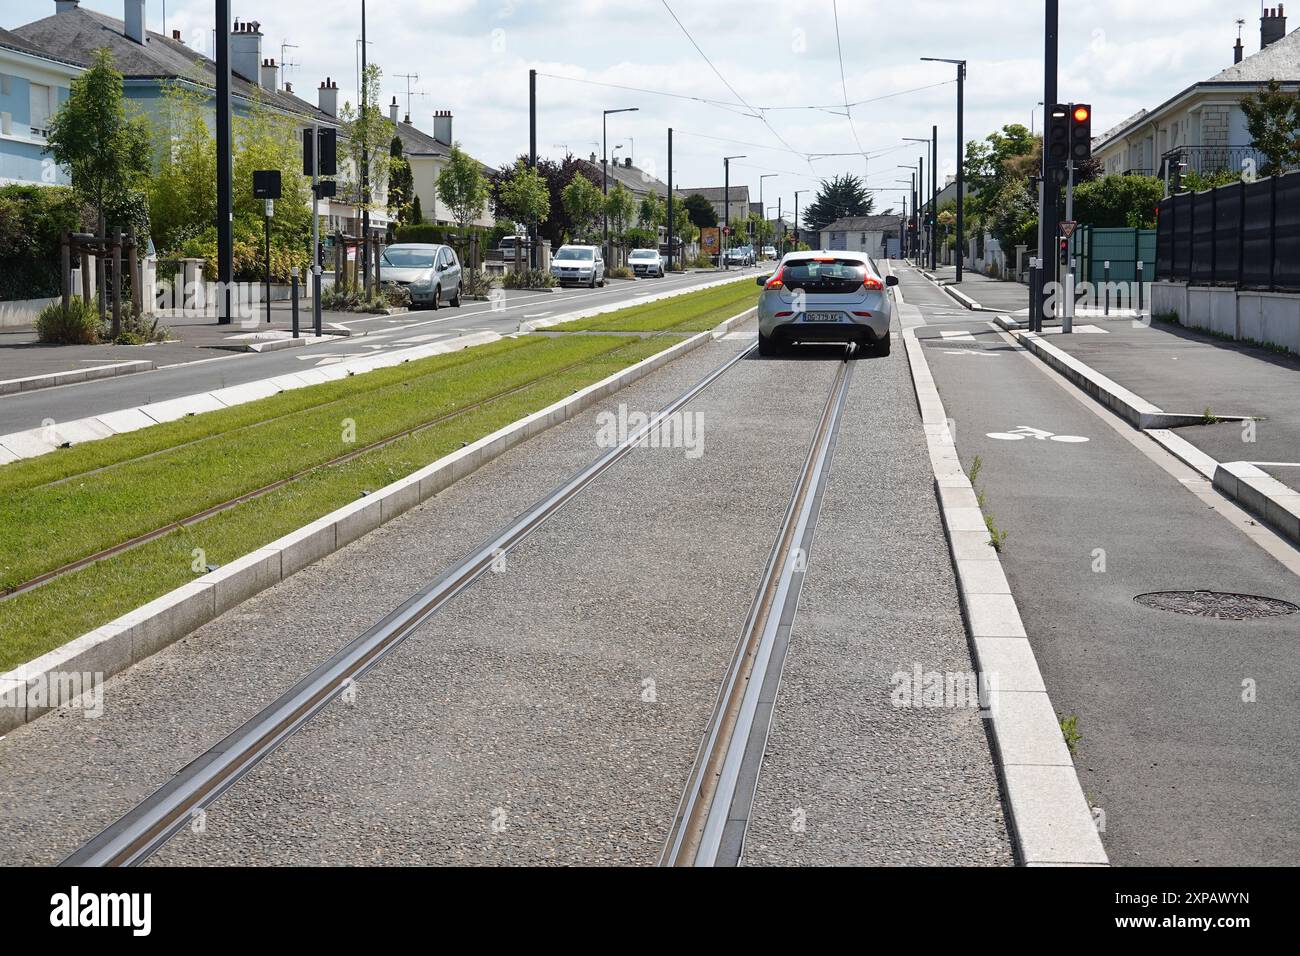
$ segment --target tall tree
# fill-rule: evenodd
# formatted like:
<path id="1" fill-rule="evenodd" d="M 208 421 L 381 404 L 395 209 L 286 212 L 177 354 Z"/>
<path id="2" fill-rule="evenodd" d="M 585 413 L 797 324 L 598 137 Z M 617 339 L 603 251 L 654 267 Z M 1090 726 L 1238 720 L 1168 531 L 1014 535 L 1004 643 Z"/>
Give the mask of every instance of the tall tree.
<path id="1" fill-rule="evenodd" d="M 696 193 L 690 195 L 681 203 L 690 222 L 698 228 L 711 228 L 718 226 L 718 218 L 716 210 L 710 201 L 700 194 Z"/>
<path id="2" fill-rule="evenodd" d="M 616 182 L 605 198 L 605 211 L 608 216 L 612 232 L 617 237 L 624 233 L 636 211 L 636 203 L 630 191 L 620 182 Z"/>
<path id="3" fill-rule="evenodd" d="M 409 162 L 405 160 L 402 140 L 399 135 L 394 135 L 390 145 L 389 158 L 388 209 L 391 216 L 402 222 L 412 222 L 412 206 L 415 199 L 413 177 Z"/>
<path id="4" fill-rule="evenodd" d="M 338 113 L 355 177 L 355 192 L 353 197 L 361 208 L 373 211 L 377 208 L 376 197 L 384 193 L 388 175 L 391 143 L 395 133 L 395 126 L 384 114 L 379 102 L 382 72 L 377 64 L 368 64 L 362 78 L 361 102 L 366 106 L 363 110 L 347 102 Z M 368 169 L 368 191 L 364 196 L 360 190 L 360 177 L 362 168 Z"/>
<path id="5" fill-rule="evenodd" d="M 1271 79 L 1266 87 L 1242 99 L 1241 107 L 1246 116 L 1248 130 L 1252 137 L 1254 147 L 1263 154 L 1265 161 L 1259 172 L 1266 176 L 1276 175 L 1295 165 L 1300 163 L 1300 95 L 1284 92 L 1276 79 Z"/>
<path id="6" fill-rule="evenodd" d="M 489 194 L 488 182 L 477 161 L 461 150 L 458 144 L 454 144 L 447 163 L 438 176 L 437 187 L 438 198 L 446 205 L 463 233 L 484 212 Z"/>
<path id="7" fill-rule="evenodd" d="M 845 217 L 870 215 L 874 209 L 874 198 L 857 175 L 846 174 L 823 181 L 814 200 L 803 213 L 803 228 L 813 231 L 819 231 L 836 220 Z"/>
<path id="8" fill-rule="evenodd" d="M 599 187 L 583 174 L 575 174 L 562 191 L 562 205 L 572 225 L 572 238 L 588 237 L 604 208 L 604 198 Z"/>
<path id="9" fill-rule="evenodd" d="M 529 168 L 525 160 L 518 159 L 510 175 L 500 183 L 498 191 L 498 212 L 508 216 L 518 223 L 528 226 L 538 225 L 546 220 L 550 212 L 550 196 L 547 184 L 538 171 Z"/>
<path id="10" fill-rule="evenodd" d="M 146 119 L 128 115 L 123 100 L 123 77 L 117 70 L 110 50 L 103 48 L 95 52 L 91 68 L 70 83 L 70 95 L 50 121 L 46 150 L 58 164 L 68 167 L 74 191 L 114 228 L 147 225 L 146 185 L 151 163 L 151 137 Z"/>
<path id="11" fill-rule="evenodd" d="M 657 194 L 652 192 L 646 194 L 639 205 L 638 218 L 641 225 L 652 229 L 656 229 L 665 224 L 667 215 L 666 204 Z"/>

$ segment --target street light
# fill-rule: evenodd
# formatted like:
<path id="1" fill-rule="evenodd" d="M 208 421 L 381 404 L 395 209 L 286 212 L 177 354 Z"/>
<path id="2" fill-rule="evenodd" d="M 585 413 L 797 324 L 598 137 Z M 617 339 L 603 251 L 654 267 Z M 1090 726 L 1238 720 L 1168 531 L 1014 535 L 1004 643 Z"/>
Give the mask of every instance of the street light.
<path id="1" fill-rule="evenodd" d="M 957 247 L 955 259 L 957 284 L 962 281 L 963 261 L 964 217 L 963 213 L 964 199 L 964 84 L 967 61 L 955 59 L 922 57 L 922 61 L 954 64 L 957 68 L 957 126 L 956 213 Z"/>
<path id="2" fill-rule="evenodd" d="M 917 180 L 918 166 L 902 164 L 898 164 L 898 168 L 912 171 L 911 185 L 912 189 L 911 200 L 912 198 L 912 218 L 916 219 L 919 207 L 917 188 Z M 913 253 L 916 253 L 916 240 L 911 238 L 913 230 L 909 227 L 908 232 L 909 244 Z"/>
<path id="3" fill-rule="evenodd" d="M 780 174 L 763 174 L 759 176 L 760 196 L 760 208 L 762 217 L 766 222 L 766 208 L 764 204 L 763 193 L 763 181 L 767 178 L 775 178 Z M 767 228 L 764 225 L 764 230 Z"/>
<path id="4" fill-rule="evenodd" d="M 604 197 L 608 197 L 608 159 L 607 136 L 607 117 L 612 114 L 639 111 L 639 108 L 620 108 L 622 109 L 604 110 L 602 117 L 602 165 L 603 179 L 602 192 Z M 602 209 L 603 217 L 603 242 L 605 259 L 607 264 L 612 260 L 612 253 L 609 243 L 609 224 L 607 208 Z"/>
<path id="5" fill-rule="evenodd" d="M 1034 114 L 1039 107 L 1043 107 L 1045 105 L 1041 100 L 1031 110 L 1031 138 L 1034 134 Z"/>
<path id="6" fill-rule="evenodd" d="M 724 224 L 722 240 L 719 244 L 719 257 L 724 270 L 728 269 L 725 256 L 729 227 L 729 214 L 730 210 L 729 195 L 729 165 L 731 160 L 748 158 L 744 155 L 724 156 Z"/>

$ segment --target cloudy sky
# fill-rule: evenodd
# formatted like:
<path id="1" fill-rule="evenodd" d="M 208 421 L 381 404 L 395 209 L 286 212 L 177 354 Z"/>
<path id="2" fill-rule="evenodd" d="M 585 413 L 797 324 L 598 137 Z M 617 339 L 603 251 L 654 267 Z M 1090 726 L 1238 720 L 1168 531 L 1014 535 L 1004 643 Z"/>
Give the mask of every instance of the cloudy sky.
<path id="1" fill-rule="evenodd" d="M 454 112 L 454 138 L 479 159 L 497 166 L 528 148 L 527 70 L 539 69 L 539 152 L 545 156 L 600 152 L 601 110 L 637 106 L 639 112 L 610 117 L 609 147 L 664 177 L 667 127 L 675 127 L 675 177 L 679 187 L 722 185 L 722 155 L 746 155 L 732 164 L 733 182 L 748 183 L 755 198 L 761 173 L 779 174 L 764 183 L 765 202 L 792 205 L 795 190 L 815 188 L 819 178 L 845 171 L 867 173 L 869 186 L 891 190 L 925 148 L 902 138 L 927 136 L 938 123 L 941 175 L 955 171 L 955 66 L 920 62 L 920 56 L 967 58 L 966 139 L 979 138 L 1008 122 L 1042 125 L 1042 4 L 1032 1 L 908 0 L 831 0 L 368 0 L 370 56 L 384 71 L 385 104 L 396 94 L 405 113 L 407 81 L 401 74 L 412 74 L 410 109 L 415 124 L 431 131 L 434 110 Z M 1231 64 L 1238 19 L 1243 19 L 1247 55 L 1259 50 L 1259 0 L 1075 0 L 1063 5 L 1060 83 L 1061 99 L 1093 103 L 1096 133 Z M 280 58 L 284 41 L 294 90 L 310 97 L 327 74 L 337 81 L 342 99 L 354 99 L 361 0 L 233 0 L 233 16 L 262 22 L 266 55 Z M 210 55 L 214 0 L 166 0 L 166 26 Z M 0 26 L 12 27 L 54 12 L 54 0 L 0 0 Z M 83 7 L 122 17 L 123 0 L 81 0 Z M 146 0 L 149 28 L 163 31 L 164 0 Z M 879 207 L 899 205 L 901 193 L 881 192 Z M 858 104 L 845 117 L 844 101 Z"/>

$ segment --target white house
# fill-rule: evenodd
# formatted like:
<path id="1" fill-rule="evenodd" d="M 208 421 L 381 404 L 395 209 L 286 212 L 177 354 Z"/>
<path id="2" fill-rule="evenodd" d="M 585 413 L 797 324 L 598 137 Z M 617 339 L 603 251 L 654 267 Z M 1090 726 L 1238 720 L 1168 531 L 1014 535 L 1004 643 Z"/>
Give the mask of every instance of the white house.
<path id="1" fill-rule="evenodd" d="M 1259 91 L 1269 80 L 1277 79 L 1287 91 L 1300 91 L 1300 29 L 1287 35 L 1284 5 L 1266 9 L 1261 20 L 1261 50 L 1245 58 L 1240 38 L 1234 50 L 1234 63 L 1204 81 L 1193 84 L 1154 108 L 1140 110 L 1094 140 L 1093 157 L 1101 162 L 1106 174 L 1163 175 L 1163 159 L 1174 150 L 1190 169 L 1200 172 L 1239 168 L 1245 159 L 1257 159 L 1241 105 L 1242 99 Z"/>
<path id="2" fill-rule="evenodd" d="M 438 178 L 448 162 L 453 142 L 452 136 L 453 116 L 451 110 L 441 110 L 434 113 L 433 135 L 428 134 L 411 124 L 409 115 L 398 121 L 397 106 L 395 98 L 388 110 L 402 142 L 403 154 L 411 168 L 414 190 L 419 199 L 424 221 L 444 225 L 455 224 L 452 212 L 438 199 L 436 186 Z M 490 228 L 494 223 L 491 203 L 487 202 L 483 212 L 473 224 Z M 492 169 L 480 163 L 485 175 L 492 173 Z"/>
<path id="3" fill-rule="evenodd" d="M 820 248 L 826 250 L 839 250 L 864 252 L 873 256 L 885 256 L 890 248 L 889 241 L 893 240 L 896 244 L 900 237 L 903 218 L 898 215 L 871 215 L 841 218 L 820 229 Z"/>
<path id="4" fill-rule="evenodd" d="M 68 184 L 67 171 L 55 165 L 45 153 L 46 133 L 49 119 L 67 97 L 72 80 L 84 70 L 80 65 L 49 52 L 9 31 L 0 29 L 0 184 Z"/>

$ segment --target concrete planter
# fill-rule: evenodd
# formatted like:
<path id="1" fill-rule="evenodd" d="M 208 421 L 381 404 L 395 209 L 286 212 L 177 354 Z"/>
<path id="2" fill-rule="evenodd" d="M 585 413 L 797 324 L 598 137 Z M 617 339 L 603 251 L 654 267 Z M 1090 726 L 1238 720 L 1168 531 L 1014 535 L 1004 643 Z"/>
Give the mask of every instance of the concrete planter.
<path id="1" fill-rule="evenodd" d="M 0 303 L 0 328 L 17 328 L 32 325 L 40 311 L 49 305 L 59 301 L 58 297 L 49 298 L 6 301 Z"/>

